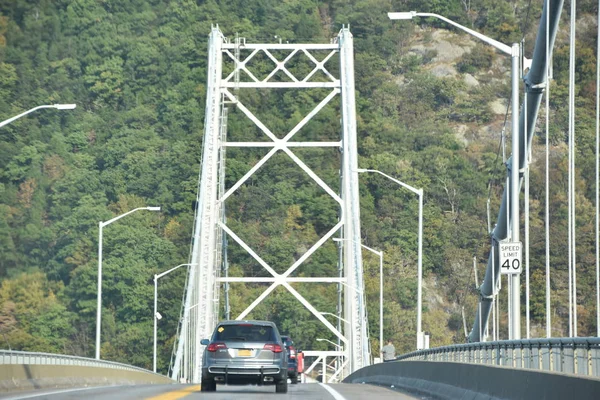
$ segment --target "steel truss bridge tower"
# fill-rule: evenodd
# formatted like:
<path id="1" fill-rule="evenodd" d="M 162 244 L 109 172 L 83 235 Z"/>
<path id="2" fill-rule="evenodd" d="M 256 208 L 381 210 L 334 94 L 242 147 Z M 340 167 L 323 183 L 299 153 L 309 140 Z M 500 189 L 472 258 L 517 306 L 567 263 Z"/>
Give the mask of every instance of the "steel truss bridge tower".
<path id="1" fill-rule="evenodd" d="M 343 28 L 330 44 L 251 44 L 237 37 L 233 42 L 226 39 L 217 27 L 213 27 L 209 37 L 207 89 L 203 149 L 190 263 L 181 320 L 171 370 L 171 378 L 197 383 L 201 380 L 202 347 L 199 340 L 209 337 L 219 318 L 219 288 L 232 282 L 263 282 L 271 285 L 241 313 L 233 318 L 243 319 L 278 286 L 283 286 L 327 328 L 339 338 L 344 350 L 346 370 L 352 372 L 370 364 L 366 310 L 364 299 L 361 250 L 359 196 L 358 187 L 353 38 L 348 28 Z M 226 224 L 224 202 L 260 168 L 277 153 L 285 154 L 339 205 L 339 220 L 334 226 L 282 273 L 278 273 L 232 230 Z M 245 106 L 238 95 L 239 91 L 249 89 L 308 90 L 317 88 L 330 92 L 282 138 L 278 137 Z M 341 331 L 324 318 L 313 305 L 289 284 L 294 282 L 317 283 L 337 283 L 343 292 L 343 327 Z M 339 254 L 344 273 L 323 277 L 296 277 L 290 276 L 318 249 L 336 234 L 344 239 L 343 251 Z M 321 109 L 339 98 L 340 120 L 340 141 L 290 141 Z M 293 152 L 295 148 L 335 148 L 340 150 L 340 187 L 332 189 Z M 221 266 L 226 257 L 226 249 L 223 245 L 223 236 L 234 241 L 271 275 L 270 277 L 221 277 Z M 246 174 L 229 188 L 225 187 L 225 177 L 227 173 L 226 152 L 227 147 L 271 149 Z M 259 129 L 265 141 L 243 141 L 235 142 L 227 140 L 227 119 L 228 107 L 235 107 Z M 264 79 L 258 79 L 250 63 L 258 55 L 273 62 L 274 68 Z M 300 76 L 287 66 L 297 56 L 308 60 L 313 70 Z M 224 61 L 233 63 L 232 71 L 224 77 Z M 339 67 L 329 67 L 332 62 L 339 56 Z M 324 58 L 317 57 L 314 53 L 327 54 Z"/>

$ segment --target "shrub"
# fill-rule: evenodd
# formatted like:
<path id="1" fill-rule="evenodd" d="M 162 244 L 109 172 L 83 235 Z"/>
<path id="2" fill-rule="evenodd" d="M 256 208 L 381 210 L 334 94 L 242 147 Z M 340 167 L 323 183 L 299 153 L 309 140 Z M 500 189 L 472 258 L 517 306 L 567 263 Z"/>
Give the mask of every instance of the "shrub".
<path id="1" fill-rule="evenodd" d="M 482 69 L 487 69 L 491 67 L 493 58 L 493 48 L 488 46 L 478 45 L 470 52 L 464 54 L 461 60 L 457 65 L 457 69 L 462 73 L 466 73 L 473 74 L 477 72 Z"/>

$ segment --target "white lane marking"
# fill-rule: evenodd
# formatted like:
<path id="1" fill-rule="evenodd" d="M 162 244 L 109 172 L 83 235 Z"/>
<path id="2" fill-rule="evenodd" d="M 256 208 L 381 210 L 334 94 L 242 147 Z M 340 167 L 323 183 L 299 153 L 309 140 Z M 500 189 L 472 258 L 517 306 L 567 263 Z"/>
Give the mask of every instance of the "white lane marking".
<path id="1" fill-rule="evenodd" d="M 346 400 L 341 394 L 336 391 L 330 386 L 319 382 L 319 386 L 320 385 L 324 388 L 333 396 L 335 400 Z"/>
<path id="2" fill-rule="evenodd" d="M 14 397 L 3 397 L 4 399 L 9 400 L 15 400 L 28 399 L 50 395 L 66 393 L 78 391 L 82 391 L 95 389 L 99 389 L 107 386 L 92 386 L 92 387 L 81 388 L 69 389 L 62 390 L 49 392 L 44 391 L 40 393 L 36 394 L 31 394 L 23 396 L 16 395 L 15 396 L 13 392 Z M 118 387 L 116 386 L 108 386 L 109 387 Z"/>

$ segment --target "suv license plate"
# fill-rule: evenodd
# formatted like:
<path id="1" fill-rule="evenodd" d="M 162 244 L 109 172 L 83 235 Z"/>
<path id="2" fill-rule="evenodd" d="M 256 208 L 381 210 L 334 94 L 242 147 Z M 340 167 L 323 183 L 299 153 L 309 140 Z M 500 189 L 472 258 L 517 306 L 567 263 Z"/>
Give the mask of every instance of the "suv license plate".
<path id="1" fill-rule="evenodd" d="M 238 352 L 238 356 L 243 357 L 250 357 L 252 355 L 252 351 L 250 350 L 243 349 L 239 349 Z"/>

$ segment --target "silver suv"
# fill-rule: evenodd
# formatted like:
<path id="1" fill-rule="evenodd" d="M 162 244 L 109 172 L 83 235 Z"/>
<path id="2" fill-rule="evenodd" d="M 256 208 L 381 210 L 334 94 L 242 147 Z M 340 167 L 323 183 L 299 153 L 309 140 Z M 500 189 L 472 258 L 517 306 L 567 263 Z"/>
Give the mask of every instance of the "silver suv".
<path id="1" fill-rule="evenodd" d="M 223 321 L 218 323 L 210 339 L 202 339 L 201 344 L 206 346 L 203 357 L 202 370 L 201 391 L 207 392 L 216 391 L 216 384 L 274 384 L 278 393 L 287 393 L 287 367 L 288 359 L 285 346 L 275 324 L 269 321 L 237 320 L 235 321 Z"/>

